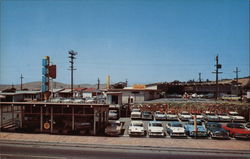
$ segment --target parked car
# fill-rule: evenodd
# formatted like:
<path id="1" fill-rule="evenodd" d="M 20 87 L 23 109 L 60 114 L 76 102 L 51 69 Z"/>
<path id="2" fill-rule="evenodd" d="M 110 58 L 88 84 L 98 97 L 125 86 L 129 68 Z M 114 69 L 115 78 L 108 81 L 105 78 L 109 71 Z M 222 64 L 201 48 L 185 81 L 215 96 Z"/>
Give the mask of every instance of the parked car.
<path id="1" fill-rule="evenodd" d="M 142 120 L 153 120 L 153 115 L 151 111 L 146 111 L 142 112 Z"/>
<path id="2" fill-rule="evenodd" d="M 191 113 L 193 119 L 194 117 L 195 115 L 196 117 L 196 119 L 203 121 L 204 121 L 204 116 L 199 112 L 196 111 Z"/>
<path id="3" fill-rule="evenodd" d="M 221 127 L 224 128 L 226 130 L 228 130 L 231 137 L 245 139 L 250 139 L 250 131 L 247 129 L 246 129 L 244 125 L 240 123 L 229 123 L 224 126 Z"/>
<path id="4" fill-rule="evenodd" d="M 132 109 L 131 115 L 131 119 L 141 119 L 141 110 L 139 109 Z"/>
<path id="5" fill-rule="evenodd" d="M 207 131 L 206 129 L 202 124 L 201 120 L 197 120 L 196 122 L 197 126 L 197 130 L 195 130 L 194 121 L 193 119 L 190 119 L 186 125 L 184 126 L 185 132 L 188 136 L 193 137 L 197 136 L 198 137 L 207 137 L 208 133 L 207 135 Z"/>
<path id="6" fill-rule="evenodd" d="M 206 121 L 219 121 L 219 117 L 214 113 L 216 112 L 206 111 L 205 110 L 204 117 Z"/>
<path id="7" fill-rule="evenodd" d="M 227 139 L 229 139 L 229 132 L 223 128 L 222 129 L 222 125 L 220 123 L 214 122 L 207 122 L 205 125 L 205 126 L 207 129 L 208 133 L 211 138 Z"/>
<path id="8" fill-rule="evenodd" d="M 105 134 L 109 136 L 117 136 L 121 135 L 123 124 L 119 121 L 109 121 L 107 127 L 105 129 Z"/>
<path id="9" fill-rule="evenodd" d="M 146 135 L 143 122 L 139 121 L 131 121 L 131 123 L 129 127 L 128 132 L 129 136 L 142 136 Z"/>
<path id="10" fill-rule="evenodd" d="M 73 103 L 84 103 L 84 100 L 79 98 L 77 99 L 75 99 L 74 98 Z"/>
<path id="11" fill-rule="evenodd" d="M 108 119 L 111 120 L 117 120 L 118 118 L 118 110 L 109 110 Z"/>
<path id="12" fill-rule="evenodd" d="M 60 102 L 65 103 L 72 103 L 73 101 L 73 99 L 69 98 L 65 98 L 67 99 L 64 99 Z"/>
<path id="13" fill-rule="evenodd" d="M 238 112 L 232 111 L 231 111 L 228 113 L 231 118 L 232 121 L 235 122 L 246 122 L 245 118 L 244 117 L 239 115 Z"/>
<path id="14" fill-rule="evenodd" d="M 49 101 L 53 103 L 58 103 L 62 102 L 63 98 L 59 97 L 57 98 L 53 98 Z"/>
<path id="15" fill-rule="evenodd" d="M 219 121 L 224 122 L 231 122 L 231 117 L 226 113 L 220 112 L 222 113 L 218 113 Z"/>
<path id="16" fill-rule="evenodd" d="M 177 122 L 171 122 L 167 124 L 166 125 L 167 133 L 172 137 L 186 137 L 185 130 L 182 124 L 183 123 Z"/>
<path id="17" fill-rule="evenodd" d="M 166 114 L 160 111 L 156 111 L 154 117 L 155 115 L 155 120 L 166 120 Z"/>
<path id="18" fill-rule="evenodd" d="M 158 121 L 150 121 L 148 124 L 148 133 L 149 137 L 158 136 L 158 137 L 162 137 L 166 136 L 162 123 Z"/>
<path id="19" fill-rule="evenodd" d="M 186 111 L 182 111 L 182 112 L 178 114 L 179 119 L 183 121 L 188 121 L 186 120 L 192 119 L 192 117 L 190 113 Z"/>
<path id="20" fill-rule="evenodd" d="M 169 120 L 178 120 L 178 117 L 176 113 L 172 111 L 168 111 L 166 115 L 166 119 Z"/>

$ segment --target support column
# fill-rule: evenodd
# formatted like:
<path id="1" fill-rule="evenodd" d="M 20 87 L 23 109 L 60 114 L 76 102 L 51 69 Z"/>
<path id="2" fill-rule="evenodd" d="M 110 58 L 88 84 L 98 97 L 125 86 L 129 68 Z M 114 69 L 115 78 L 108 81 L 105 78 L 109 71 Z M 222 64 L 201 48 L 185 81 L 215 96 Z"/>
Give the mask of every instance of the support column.
<path id="1" fill-rule="evenodd" d="M 97 110 L 94 108 L 93 107 L 94 111 L 94 126 L 93 127 L 94 131 L 93 129 L 94 135 L 96 135 L 96 120 L 97 116 L 96 118 L 97 114 Z"/>
<path id="2" fill-rule="evenodd" d="M 14 117 L 14 105 L 12 103 L 11 107 L 12 119 L 12 124 L 16 123 L 15 122 Z"/>
<path id="3" fill-rule="evenodd" d="M 22 104 L 21 108 L 20 112 L 21 110 L 19 118 L 20 120 L 20 128 L 23 128 L 23 106 Z"/>
<path id="4" fill-rule="evenodd" d="M 50 107 L 51 111 L 50 113 L 51 117 L 50 121 L 51 120 L 50 122 L 51 126 L 50 129 L 51 127 L 50 132 L 52 135 L 53 131 L 53 122 L 54 124 L 53 117 L 53 106 Z"/>
<path id="5" fill-rule="evenodd" d="M 2 107 L 3 107 L 0 103 L 0 133 L 2 128 L 2 122 L 3 114 L 2 111 L 3 113 Z"/>
<path id="6" fill-rule="evenodd" d="M 43 128 L 43 105 L 41 105 L 40 108 L 40 131 L 42 134 Z"/>
<path id="7" fill-rule="evenodd" d="M 73 132 L 75 127 L 74 124 L 75 126 L 75 121 L 74 110 L 74 106 L 72 106 L 72 130 Z"/>

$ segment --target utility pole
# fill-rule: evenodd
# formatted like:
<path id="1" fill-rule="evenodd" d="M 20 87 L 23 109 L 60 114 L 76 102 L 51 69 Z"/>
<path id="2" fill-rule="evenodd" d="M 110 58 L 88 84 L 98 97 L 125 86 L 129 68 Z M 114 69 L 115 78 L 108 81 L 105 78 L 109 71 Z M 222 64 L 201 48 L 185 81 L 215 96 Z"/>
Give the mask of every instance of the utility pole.
<path id="1" fill-rule="evenodd" d="M 99 91 L 100 87 L 100 79 L 98 77 L 97 84 L 97 88 Z"/>
<path id="2" fill-rule="evenodd" d="M 71 92 L 73 98 L 73 71 L 77 69 L 74 68 L 74 59 L 77 59 L 75 57 L 77 54 L 77 52 L 75 52 L 72 50 L 71 50 L 68 52 L 69 56 L 68 58 L 71 60 L 69 61 L 71 65 L 70 64 L 70 69 L 68 70 L 71 70 Z"/>
<path id="3" fill-rule="evenodd" d="M 199 83 L 201 83 L 201 73 L 199 73 Z"/>
<path id="4" fill-rule="evenodd" d="M 23 90 L 23 86 L 22 79 L 24 78 L 22 74 L 21 73 L 21 78 L 20 76 L 21 82 L 21 92 Z"/>
<path id="5" fill-rule="evenodd" d="M 238 89 L 239 91 L 238 86 L 238 73 L 241 72 L 237 69 L 239 68 L 237 66 L 235 71 L 232 71 L 236 73 L 236 83 L 237 91 L 236 92 L 238 97 Z"/>
<path id="6" fill-rule="evenodd" d="M 218 98 L 219 93 L 218 80 L 218 74 L 221 74 L 223 72 L 219 72 L 219 69 L 223 68 L 222 67 L 222 65 L 218 63 L 219 59 L 218 61 L 218 54 L 216 57 L 216 66 L 215 64 L 216 69 L 215 72 L 211 72 L 216 74 L 216 87 L 215 96 L 215 100 L 219 99 Z"/>

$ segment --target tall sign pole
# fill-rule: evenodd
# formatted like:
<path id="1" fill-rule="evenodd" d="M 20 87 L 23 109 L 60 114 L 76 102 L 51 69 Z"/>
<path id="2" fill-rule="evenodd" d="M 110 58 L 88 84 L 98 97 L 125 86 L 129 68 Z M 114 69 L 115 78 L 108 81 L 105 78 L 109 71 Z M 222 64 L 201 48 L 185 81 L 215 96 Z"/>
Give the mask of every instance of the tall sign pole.
<path id="1" fill-rule="evenodd" d="M 74 59 L 77 59 L 75 57 L 77 54 L 77 52 L 76 52 L 72 50 L 68 52 L 69 56 L 68 58 L 70 59 L 69 63 L 70 61 L 70 69 L 69 69 L 71 72 L 71 92 L 73 98 L 73 71 L 77 69 L 74 68 Z"/>

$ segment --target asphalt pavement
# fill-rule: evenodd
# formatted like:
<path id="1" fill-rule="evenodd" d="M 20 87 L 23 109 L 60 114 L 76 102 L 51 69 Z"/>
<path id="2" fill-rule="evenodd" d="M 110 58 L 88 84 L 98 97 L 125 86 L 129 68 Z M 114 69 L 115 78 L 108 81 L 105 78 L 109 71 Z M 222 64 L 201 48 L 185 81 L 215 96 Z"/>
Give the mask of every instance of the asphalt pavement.
<path id="1" fill-rule="evenodd" d="M 112 146 L 98 145 L 64 144 L 55 143 L 31 142 L 6 142 L 0 141 L 0 159 L 19 159 L 23 158 L 28 159 L 74 159 L 100 159 L 145 159 L 143 158 L 152 159 L 184 159 L 182 158 L 189 159 L 250 159 L 250 153 L 246 151 L 239 151 L 217 150 L 197 149 L 193 149 L 169 148 L 149 147 L 127 146 Z"/>

